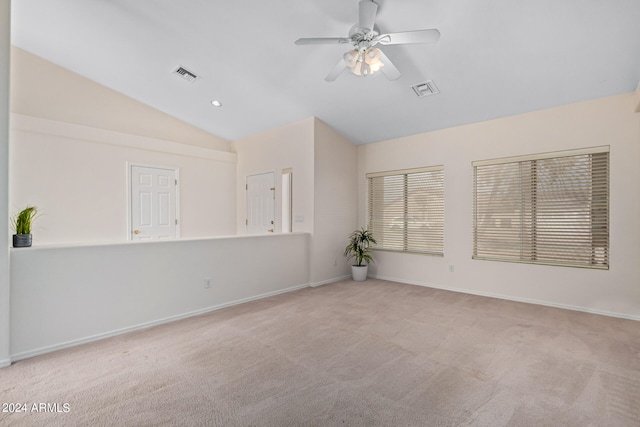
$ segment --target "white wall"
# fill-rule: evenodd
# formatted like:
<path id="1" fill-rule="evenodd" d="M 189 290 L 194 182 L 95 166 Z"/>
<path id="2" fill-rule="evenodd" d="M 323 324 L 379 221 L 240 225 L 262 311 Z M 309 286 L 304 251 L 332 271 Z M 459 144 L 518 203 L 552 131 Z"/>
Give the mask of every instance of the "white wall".
<path id="1" fill-rule="evenodd" d="M 276 189 L 275 202 L 276 210 L 275 215 L 276 231 L 281 230 L 281 212 L 282 188 L 281 175 L 283 169 L 293 168 L 293 216 L 304 220 L 293 222 L 293 231 L 308 232 L 313 232 L 314 210 L 314 146 L 314 117 L 299 121 L 232 142 L 232 150 L 238 154 L 236 195 L 237 201 L 237 234 L 246 234 L 245 220 L 246 216 L 246 194 L 245 185 L 247 176 L 269 172 L 274 172 Z"/>
<path id="2" fill-rule="evenodd" d="M 348 235 L 357 228 L 357 151 L 357 147 L 317 118 L 314 123 L 315 137 L 314 148 L 314 198 L 314 226 L 311 253 L 311 284 L 318 284 L 334 281 L 338 278 L 350 277 L 350 264 L 343 255 Z"/>
<path id="3" fill-rule="evenodd" d="M 301 233 L 155 242 L 136 242 L 113 245 L 11 249 L 11 358 L 16 360 L 128 331 L 212 310 L 233 304 L 308 286 L 308 265 L 309 235 Z M 206 278 L 210 280 L 211 288 L 204 287 Z"/>
<path id="4" fill-rule="evenodd" d="M 181 237 L 235 235 L 235 176 L 236 154 L 128 134 L 28 116 L 13 114 L 11 122 L 11 159 L 10 206 L 12 211 L 18 211 L 26 205 L 32 204 L 40 207 L 41 215 L 34 223 L 34 245 L 66 243 L 126 241 L 128 237 L 127 162 L 140 163 L 179 168 L 180 177 L 180 213 Z"/>
<path id="5" fill-rule="evenodd" d="M 9 98 L 10 52 L 10 0 L 0 0 L 0 224 L 7 224 L 9 220 L 8 213 L 9 135 Z M 7 366 L 10 362 L 10 338 L 9 329 L 10 315 L 10 295 L 8 238 L 9 234 L 7 227 L 0 227 L 0 367 Z"/>
<path id="6" fill-rule="evenodd" d="M 573 308 L 640 319 L 640 189 L 640 115 L 634 113 L 634 94 L 630 93 L 541 111 L 402 138 L 359 147 L 359 219 L 363 225 L 366 220 L 366 173 L 442 164 L 445 168 L 445 257 L 437 257 L 379 252 L 374 253 L 377 263 L 373 268 L 374 275 L 393 280 Z M 608 271 L 472 260 L 472 161 L 477 160 L 596 146 L 610 145 L 610 267 Z M 455 272 L 449 272 L 449 266 L 453 266 Z"/>

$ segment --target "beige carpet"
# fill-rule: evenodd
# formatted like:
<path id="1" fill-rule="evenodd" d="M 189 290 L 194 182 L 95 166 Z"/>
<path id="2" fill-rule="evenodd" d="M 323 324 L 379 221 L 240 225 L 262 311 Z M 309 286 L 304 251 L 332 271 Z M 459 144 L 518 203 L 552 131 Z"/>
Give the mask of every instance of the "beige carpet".
<path id="1" fill-rule="evenodd" d="M 86 426 L 197 425 L 244 426 L 640 426 L 640 322 L 625 320 L 375 280 L 359 283 L 347 281 L 277 296 L 165 325 L 18 362 L 0 372 L 0 403 L 27 403 L 27 413 L 0 413 L 0 425 L 82 425 Z M 31 412 L 34 403 L 49 403 L 48 412 Z"/>

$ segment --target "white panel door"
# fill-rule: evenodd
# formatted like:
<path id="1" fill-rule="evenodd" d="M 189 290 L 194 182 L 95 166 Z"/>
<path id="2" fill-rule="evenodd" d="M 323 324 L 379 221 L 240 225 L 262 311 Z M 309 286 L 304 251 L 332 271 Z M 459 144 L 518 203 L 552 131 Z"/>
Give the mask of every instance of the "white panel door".
<path id="1" fill-rule="evenodd" d="M 176 170 L 132 165 L 130 173 L 131 191 L 131 240 L 167 239 L 177 237 L 177 187 Z"/>
<path id="2" fill-rule="evenodd" d="M 274 172 L 248 176 L 246 181 L 247 203 L 247 234 L 253 235 L 270 233 L 274 232 L 274 217 L 275 197 Z"/>

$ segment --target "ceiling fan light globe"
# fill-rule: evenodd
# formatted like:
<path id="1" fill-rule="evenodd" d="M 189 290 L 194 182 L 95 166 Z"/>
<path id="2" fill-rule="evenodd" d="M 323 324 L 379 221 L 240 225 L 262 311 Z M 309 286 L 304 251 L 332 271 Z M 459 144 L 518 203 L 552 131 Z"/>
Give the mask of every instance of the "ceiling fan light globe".
<path id="1" fill-rule="evenodd" d="M 375 48 L 369 48 L 365 53 L 364 58 L 367 64 L 372 65 L 380 61 L 380 53 L 379 49 Z"/>
<path id="2" fill-rule="evenodd" d="M 361 74 L 364 76 L 370 75 L 372 74 L 371 67 L 365 62 L 361 62 Z"/>
<path id="3" fill-rule="evenodd" d="M 381 52 L 378 48 L 373 47 L 368 49 L 364 52 L 363 57 L 366 67 L 367 65 L 367 70 L 366 75 L 371 75 L 376 73 L 385 64 L 381 60 Z"/>
<path id="4" fill-rule="evenodd" d="M 373 74 L 381 69 L 384 65 L 384 63 L 380 61 L 370 65 L 371 70 L 371 74 Z"/>
<path id="5" fill-rule="evenodd" d="M 364 76 L 366 72 L 366 70 L 364 67 L 364 63 L 360 61 L 356 61 L 355 66 L 350 69 L 353 74 L 357 76 Z"/>
<path id="6" fill-rule="evenodd" d="M 344 54 L 343 57 L 345 63 L 346 63 L 347 67 L 352 68 L 355 66 L 357 59 L 357 52 L 358 51 L 354 50 L 353 51 L 349 51 Z"/>
<path id="7" fill-rule="evenodd" d="M 361 64 L 360 62 L 356 62 L 353 67 L 350 68 L 350 70 L 354 75 L 359 76 L 361 75 Z"/>

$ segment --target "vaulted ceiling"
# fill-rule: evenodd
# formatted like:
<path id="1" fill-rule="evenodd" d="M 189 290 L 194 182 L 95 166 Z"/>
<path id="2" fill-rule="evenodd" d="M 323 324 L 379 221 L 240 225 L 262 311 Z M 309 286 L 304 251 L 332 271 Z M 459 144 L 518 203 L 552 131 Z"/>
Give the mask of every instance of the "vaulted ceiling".
<path id="1" fill-rule="evenodd" d="M 640 80 L 640 0 L 374 0 L 379 5 L 376 23 L 381 33 L 437 28 L 442 33 L 438 43 L 389 46 L 382 48 L 403 75 L 392 82 L 380 73 L 362 78 L 344 71 L 333 83 L 323 80 L 348 49 L 344 44 L 297 46 L 293 42 L 300 37 L 346 37 L 358 18 L 358 0 L 239 0 L 13 0 L 12 5 L 12 44 L 209 132 L 230 141 L 314 115 L 357 144 L 369 143 L 632 91 Z M 419 99 L 410 86 L 432 80 L 441 93 Z M 191 83 L 173 73 L 179 65 L 200 76 Z M 211 100 L 221 100 L 222 107 L 212 107 Z"/>

